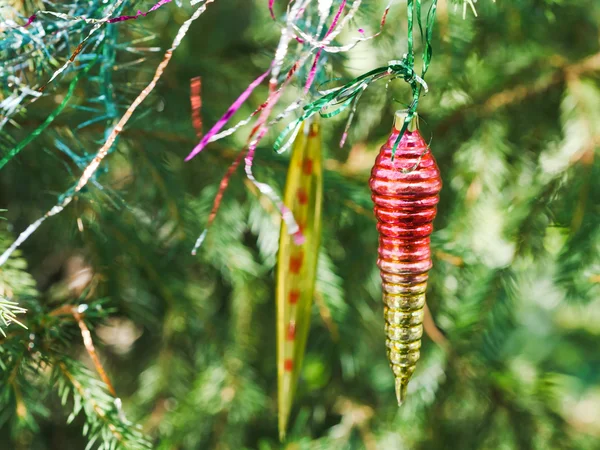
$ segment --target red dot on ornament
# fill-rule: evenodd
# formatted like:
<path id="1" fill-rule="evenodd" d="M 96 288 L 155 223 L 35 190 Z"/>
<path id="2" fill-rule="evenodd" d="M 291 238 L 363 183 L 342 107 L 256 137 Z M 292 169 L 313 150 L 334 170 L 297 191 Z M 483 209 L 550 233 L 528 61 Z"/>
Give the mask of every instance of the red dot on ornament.
<path id="1" fill-rule="evenodd" d="M 303 252 L 300 251 L 297 255 L 293 256 L 290 257 L 289 268 L 290 271 L 295 274 L 298 274 L 302 266 L 303 260 Z"/>
<path id="2" fill-rule="evenodd" d="M 294 367 L 293 361 L 290 359 L 286 359 L 284 362 L 284 367 L 285 371 L 290 372 L 293 370 L 293 365 Z"/>
<path id="3" fill-rule="evenodd" d="M 299 203 L 303 205 L 307 203 L 308 201 L 308 196 L 306 192 L 303 188 L 302 188 L 298 190 L 297 195 L 297 196 Z"/>
<path id="4" fill-rule="evenodd" d="M 303 164 L 302 170 L 305 175 L 309 175 L 312 174 L 313 168 L 313 162 L 311 159 L 307 158 L 308 159 L 304 159 Z"/>
<path id="5" fill-rule="evenodd" d="M 295 339 L 296 325 L 294 321 L 290 321 L 287 332 L 287 340 L 291 341 Z"/>
<path id="6" fill-rule="evenodd" d="M 293 305 L 297 303 L 299 299 L 300 295 L 300 292 L 297 290 L 291 290 L 289 293 L 289 303 Z"/>

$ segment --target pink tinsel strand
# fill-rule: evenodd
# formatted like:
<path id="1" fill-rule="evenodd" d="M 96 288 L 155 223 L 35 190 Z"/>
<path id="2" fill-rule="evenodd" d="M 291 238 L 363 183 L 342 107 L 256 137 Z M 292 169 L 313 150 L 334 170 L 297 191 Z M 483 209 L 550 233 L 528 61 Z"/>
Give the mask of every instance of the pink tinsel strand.
<path id="1" fill-rule="evenodd" d="M 223 127 L 247 99 L 254 90 L 266 77 L 270 73 L 271 69 L 270 67 L 269 69 L 253 81 L 239 97 L 235 101 L 226 112 L 204 136 L 200 142 L 185 159 L 185 161 L 189 161 L 204 149 L 209 142 L 210 138 L 219 132 Z"/>
<path id="2" fill-rule="evenodd" d="M 136 19 L 141 16 L 145 16 L 149 13 L 154 11 L 159 8 L 165 4 L 169 3 L 173 0 L 160 0 L 146 13 L 138 10 L 138 11 L 135 16 L 122 16 L 111 19 L 108 20 L 108 23 L 113 23 Z"/>
<path id="3" fill-rule="evenodd" d="M 307 93 L 312 85 L 315 77 L 318 61 L 322 52 L 321 48 L 317 53 L 315 57 L 314 61 L 306 81 L 304 92 Z M 346 0 L 343 0 L 325 36 L 326 37 L 332 32 L 336 25 L 346 5 Z"/>
<path id="4" fill-rule="evenodd" d="M 274 20 L 276 19 L 274 13 L 273 8 L 274 4 L 274 0 L 269 0 L 269 9 L 272 19 Z"/>
<path id="5" fill-rule="evenodd" d="M 28 27 L 32 23 L 37 19 L 37 16 L 34 14 L 30 16 L 25 24 L 21 26 L 24 28 Z"/>
<path id="6" fill-rule="evenodd" d="M 315 56 L 314 60 L 305 84 L 304 93 L 307 94 L 315 78 L 318 61 L 322 52 L 322 49 L 319 49 Z"/>
<path id="7" fill-rule="evenodd" d="M 327 32 L 326 36 L 330 34 L 333 30 L 337 24 L 338 21 L 344 9 L 346 4 L 346 0 L 343 0 L 330 27 Z"/>
<path id="8" fill-rule="evenodd" d="M 114 18 L 108 20 L 107 23 L 113 23 L 136 19 L 141 16 L 145 16 L 149 13 L 154 11 L 166 4 L 171 2 L 173 0 L 159 0 L 156 4 L 145 13 L 141 11 L 137 11 L 136 15 L 133 16 L 125 15 Z M 28 19 L 26 23 L 21 26 L 21 27 L 25 28 L 31 25 L 38 18 L 36 14 L 32 14 Z"/>
<path id="9" fill-rule="evenodd" d="M 342 135 L 339 145 L 340 149 L 341 148 L 344 146 L 348 136 L 348 133 L 346 132 L 345 131 Z"/>

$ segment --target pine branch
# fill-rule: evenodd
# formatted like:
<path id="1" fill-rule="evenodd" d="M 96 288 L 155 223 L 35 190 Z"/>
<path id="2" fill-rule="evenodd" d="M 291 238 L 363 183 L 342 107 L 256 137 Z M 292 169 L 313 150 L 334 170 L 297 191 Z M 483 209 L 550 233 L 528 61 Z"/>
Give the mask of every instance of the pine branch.
<path id="1" fill-rule="evenodd" d="M 17 319 L 17 314 L 24 314 L 28 311 L 26 309 L 19 306 L 17 302 L 13 302 L 3 298 L 0 298 L 0 333 L 6 338 L 4 327 L 8 327 L 11 323 L 15 323 L 25 329 L 28 329 L 25 325 Z"/>
<path id="2" fill-rule="evenodd" d="M 83 433 L 88 440 L 87 449 L 92 449 L 96 443 L 97 450 L 114 450 L 118 449 L 137 450 L 146 450 L 151 448 L 150 443 L 145 440 L 140 430 L 125 419 L 119 402 L 104 391 L 105 386 L 97 382 L 89 371 L 79 364 L 66 358 L 57 362 L 56 366 L 58 370 L 56 372 L 59 396 L 64 407 L 70 396 L 73 400 L 73 410 L 68 419 L 68 423 L 72 422 L 82 410 L 86 416 L 86 423 L 83 428 Z"/>
<path id="3" fill-rule="evenodd" d="M 436 127 L 436 132 L 443 134 L 453 126 L 464 120 L 465 116 L 469 114 L 476 114 L 481 117 L 492 114 L 498 110 L 524 101 L 530 97 L 540 95 L 563 83 L 570 77 L 592 74 L 600 70 L 600 52 L 574 63 L 564 63 L 560 57 L 554 58 L 554 71 L 549 75 L 545 75 L 532 83 L 528 82 L 509 87 L 502 91 L 493 93 L 485 98 L 474 101 L 455 111 L 448 117 L 442 120 Z"/>

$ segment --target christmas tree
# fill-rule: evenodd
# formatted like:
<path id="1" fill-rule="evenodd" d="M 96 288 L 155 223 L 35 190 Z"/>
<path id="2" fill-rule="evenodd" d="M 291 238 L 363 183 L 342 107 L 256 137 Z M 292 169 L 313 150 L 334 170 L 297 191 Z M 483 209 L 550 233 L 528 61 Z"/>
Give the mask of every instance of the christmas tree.
<path id="1" fill-rule="evenodd" d="M 248 144 L 248 127 L 209 145 L 194 160 L 183 162 L 207 132 L 272 61 L 295 4 L 310 3 L 315 18 L 327 6 L 322 38 L 332 23 L 354 16 L 318 57 L 313 50 L 273 114 L 301 98 L 310 103 L 326 96 L 328 91 L 408 53 L 406 2 L 393 3 L 383 27 L 379 26 L 389 1 L 251 2 L 247 1 L 147 2 L 127 0 L 51 2 L 7 0 L 0 8 L 0 254 L 32 230 L 0 267 L 0 449 L 6 449 L 308 449 L 595 449 L 600 435 L 600 359 L 597 351 L 600 317 L 600 8 L 597 0 L 495 2 L 439 2 L 431 42 L 433 55 L 418 107 L 421 132 L 436 159 L 443 182 L 431 244 L 433 267 L 430 272 L 421 356 L 400 409 L 386 355 L 381 282 L 377 261 L 378 234 L 368 181 L 377 153 L 392 129 L 395 110 L 411 107 L 412 89 L 401 79 L 360 89 L 360 103 L 320 122 L 323 160 L 322 227 L 310 331 L 284 442 L 279 440 L 276 344 L 276 272 L 281 215 L 276 205 L 239 169 L 232 173 L 217 214 L 195 256 L 190 253 L 208 220 L 221 180 Z M 290 114 L 270 127 L 255 149 L 254 176 L 282 198 L 291 153 L 272 151 L 281 132 L 300 115 Z M 252 114 L 270 94 L 267 82 L 258 85 L 236 111 L 232 126 Z M 421 75 L 421 56 L 427 41 L 415 25 L 415 71 Z M 280 79 L 285 78 L 293 53 L 285 54 Z M 355 42 L 347 52 L 328 51 Z M 300 31 L 315 25 L 297 22 Z M 338 145 L 347 128 L 346 145 Z"/>

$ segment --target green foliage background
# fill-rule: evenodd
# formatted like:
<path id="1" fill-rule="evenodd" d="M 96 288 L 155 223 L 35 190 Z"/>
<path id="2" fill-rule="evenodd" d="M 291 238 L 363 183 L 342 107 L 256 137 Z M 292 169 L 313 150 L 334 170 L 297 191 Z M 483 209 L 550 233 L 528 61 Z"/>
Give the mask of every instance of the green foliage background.
<path id="1" fill-rule="evenodd" d="M 279 29 L 268 17 L 267 1 L 219 1 L 193 27 L 156 90 L 126 129 L 97 179 L 61 214 L 48 220 L 0 271 L 0 294 L 29 310 L 19 317 L 29 330 L 11 324 L 0 339 L 0 449 L 76 450 L 106 442 L 106 448 L 146 448 L 142 435 L 157 449 L 597 449 L 600 441 L 600 164 L 600 3 L 595 0 L 479 1 L 477 18 L 441 1 L 428 83 L 431 91 L 421 102 L 422 127 L 440 167 L 444 185 L 433 237 L 434 268 L 430 274 L 429 309 L 444 338 L 424 338 L 423 356 L 409 389 L 409 401 L 399 410 L 395 404 L 392 374 L 386 362 L 379 275 L 375 266 L 377 239 L 367 179 L 376 153 L 391 128 L 393 112 L 411 96 L 402 81 L 372 87 L 363 95 L 346 148 L 338 148 L 345 115 L 324 121 L 325 178 L 324 223 L 313 324 L 287 443 L 277 440 L 274 285 L 279 219 L 269 204 L 245 183 L 241 170 L 234 177 L 218 217 L 197 257 L 189 251 L 205 224 L 219 181 L 246 138 L 243 132 L 210 147 L 189 164 L 182 161 L 197 141 L 190 119 L 189 78 L 202 75 L 204 126 L 214 123 L 251 80 L 264 71 L 277 43 Z M 0 205 L 7 220 L 0 222 L 0 246 L 5 249 L 20 231 L 50 208 L 79 176 L 82 162 L 97 150 L 106 131 L 149 79 L 161 55 L 135 47 L 167 47 L 190 10 L 171 5 L 141 20 L 108 27 L 92 77 L 77 84 L 73 101 L 46 131 L 0 171 Z M 327 76 L 353 77 L 406 52 L 404 3 L 393 6 L 383 36 L 327 63 Z M 61 101 L 74 74 L 66 73 L 45 98 L 28 108 L 0 136 L 2 155 L 33 131 Z M 105 367 L 123 401 L 126 418 L 119 415 L 84 350 L 76 322 L 55 312 L 70 304 L 88 304 L 85 317 Z M 288 155 L 276 156 L 270 147 L 278 130 L 274 130 L 256 155 L 256 173 L 282 192 Z M 376 28 L 384 2 L 371 2 L 355 26 Z M 34 74 L 45 80 L 55 68 L 42 65 L 45 54 L 30 54 Z M 240 115 L 247 114 L 264 99 L 265 90 L 255 93 Z M 29 1 L 12 3 L 26 16 L 41 6 Z M 127 11 L 147 8 L 148 2 L 124 2 Z M 83 109 L 97 98 L 97 111 Z M 3 53 L 5 69 L 13 62 Z M 3 79 L 4 98 L 10 92 Z"/>

